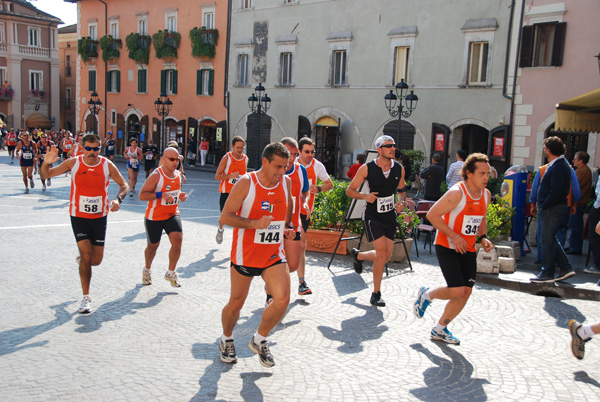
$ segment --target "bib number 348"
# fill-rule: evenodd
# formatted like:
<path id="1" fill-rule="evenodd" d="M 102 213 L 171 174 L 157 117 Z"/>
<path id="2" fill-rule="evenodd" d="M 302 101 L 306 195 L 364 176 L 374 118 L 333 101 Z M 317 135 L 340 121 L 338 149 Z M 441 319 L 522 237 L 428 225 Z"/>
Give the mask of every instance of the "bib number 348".
<path id="1" fill-rule="evenodd" d="M 463 219 L 463 223 L 461 233 L 464 235 L 472 236 L 478 234 L 478 229 L 482 221 L 483 217 L 481 216 L 473 216 L 465 215 Z"/>

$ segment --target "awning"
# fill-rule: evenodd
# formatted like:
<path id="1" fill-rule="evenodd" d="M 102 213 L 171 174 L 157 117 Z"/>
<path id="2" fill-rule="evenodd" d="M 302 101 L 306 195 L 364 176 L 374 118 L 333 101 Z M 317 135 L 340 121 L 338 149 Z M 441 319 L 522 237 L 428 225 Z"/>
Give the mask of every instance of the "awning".
<path id="1" fill-rule="evenodd" d="M 330 117 L 323 117 L 317 121 L 316 126 L 334 127 L 338 127 L 338 121 Z"/>
<path id="2" fill-rule="evenodd" d="M 52 125 L 50 120 L 47 116 L 40 113 L 34 113 L 30 115 L 29 115 L 26 120 L 26 127 L 31 128 L 51 128 Z"/>
<path id="3" fill-rule="evenodd" d="M 600 132 L 600 89 L 598 89 L 587 93 L 562 102 L 556 106 L 555 123 L 555 130 L 567 132 Z"/>

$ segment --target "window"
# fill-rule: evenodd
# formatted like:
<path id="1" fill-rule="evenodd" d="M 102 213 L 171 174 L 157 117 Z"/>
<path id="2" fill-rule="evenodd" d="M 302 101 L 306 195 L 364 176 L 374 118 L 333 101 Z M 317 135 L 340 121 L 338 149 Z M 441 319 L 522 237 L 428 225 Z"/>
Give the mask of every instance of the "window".
<path id="1" fill-rule="evenodd" d="M 0 24 L 0 43 L 6 43 L 5 29 L 5 25 L 2 21 Z"/>
<path id="2" fill-rule="evenodd" d="M 107 86 L 108 92 L 116 93 L 120 92 L 120 71 L 118 70 L 112 70 L 107 72 Z"/>
<path id="3" fill-rule="evenodd" d="M 42 80 L 43 76 L 43 72 L 39 71 L 34 71 L 30 70 L 29 73 L 30 78 L 29 81 L 29 89 L 32 90 L 42 91 L 43 89 L 43 82 Z"/>
<path id="4" fill-rule="evenodd" d="M 566 22 L 548 22 L 523 27 L 522 36 L 520 67 L 562 66 L 564 48 L 566 29 Z"/>
<path id="5" fill-rule="evenodd" d="M 88 24 L 88 36 L 93 40 L 97 40 L 97 23 L 92 23 L 94 24 Z"/>
<path id="6" fill-rule="evenodd" d="M 40 40 L 41 36 L 41 32 L 39 28 L 28 27 L 28 45 L 31 46 L 36 47 L 40 47 L 41 45 Z"/>
<path id="7" fill-rule="evenodd" d="M 244 9 L 250 9 L 252 6 L 252 0 L 240 0 L 241 2 L 241 8 Z"/>
<path id="8" fill-rule="evenodd" d="M 117 124 L 117 111 L 115 109 L 111 109 L 111 124 L 112 126 L 116 126 Z"/>
<path id="9" fill-rule="evenodd" d="M 88 90 L 89 92 L 93 92 L 96 91 L 96 71 L 94 70 L 89 70 L 88 73 Z"/>
<path id="10" fill-rule="evenodd" d="M 111 20 L 110 23 L 110 35 L 114 38 L 119 38 L 118 20 Z"/>
<path id="11" fill-rule="evenodd" d="M 202 69 L 197 71 L 197 95 L 209 96 L 213 95 L 214 77 L 214 70 L 210 69 Z"/>
<path id="12" fill-rule="evenodd" d="M 292 65 L 293 55 L 291 52 L 285 52 L 280 54 L 280 78 L 279 83 L 283 86 L 289 86 L 293 85 Z"/>
<path id="13" fill-rule="evenodd" d="M 208 12 L 204 14 L 203 21 L 203 25 L 208 29 L 214 29 L 214 12 Z"/>
<path id="14" fill-rule="evenodd" d="M 169 31 L 170 32 L 177 32 L 177 14 L 175 13 L 166 13 L 165 16 L 165 29 Z"/>
<path id="15" fill-rule="evenodd" d="M 70 55 L 66 55 L 65 69 L 65 73 L 66 77 L 70 77 L 72 76 L 71 67 L 71 57 Z"/>
<path id="16" fill-rule="evenodd" d="M 471 42 L 470 47 L 468 82 L 469 85 L 482 85 L 487 83 L 487 74 L 488 54 L 489 42 Z"/>
<path id="17" fill-rule="evenodd" d="M 248 73 L 249 72 L 248 65 L 249 58 L 248 54 L 240 54 L 238 56 L 237 71 L 238 69 L 237 80 L 237 85 L 242 86 L 249 86 Z"/>
<path id="18" fill-rule="evenodd" d="M 65 108 L 71 108 L 71 88 L 66 88 L 65 101 Z"/>
<path id="19" fill-rule="evenodd" d="M 139 17 L 138 20 L 138 34 L 143 35 L 147 35 L 148 33 L 148 18 L 146 14 L 145 16 Z"/>
<path id="20" fill-rule="evenodd" d="M 147 93 L 147 70 L 145 69 L 138 69 L 137 72 L 137 80 L 138 78 L 137 91 L 139 93 Z"/>
<path id="21" fill-rule="evenodd" d="M 333 52 L 333 71 L 332 84 L 335 86 L 342 86 L 347 84 L 346 79 L 346 69 L 347 65 L 346 58 L 346 50 L 337 50 Z"/>
<path id="22" fill-rule="evenodd" d="M 406 46 L 399 46 L 395 47 L 394 68 L 394 76 L 393 83 L 399 83 L 403 78 L 405 82 L 408 82 L 409 71 L 409 67 L 410 47 Z"/>
<path id="23" fill-rule="evenodd" d="M 173 94 L 177 94 L 177 70 L 171 69 L 161 70 L 161 93 Z"/>
<path id="24" fill-rule="evenodd" d="M 7 81 L 7 71 L 6 67 L 0 67 L 0 84 L 4 84 L 5 81 Z"/>

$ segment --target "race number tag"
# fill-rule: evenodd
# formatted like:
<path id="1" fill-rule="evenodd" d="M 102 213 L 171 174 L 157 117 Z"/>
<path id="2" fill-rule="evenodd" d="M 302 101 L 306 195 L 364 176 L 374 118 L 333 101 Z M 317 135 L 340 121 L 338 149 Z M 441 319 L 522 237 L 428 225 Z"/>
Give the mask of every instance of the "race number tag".
<path id="1" fill-rule="evenodd" d="M 103 200 L 102 202 L 103 196 L 92 197 L 80 196 L 79 199 L 79 212 L 90 214 L 98 214 L 102 212 L 102 206 Z"/>
<path id="2" fill-rule="evenodd" d="M 67 149 L 71 149 L 72 145 L 73 144 L 65 144 L 65 148 Z"/>
<path id="3" fill-rule="evenodd" d="M 175 191 L 163 192 L 163 194 L 161 200 L 161 205 L 162 205 L 166 206 L 175 205 L 179 203 L 179 195 L 181 191 L 179 190 L 173 190 Z M 169 195 L 173 197 L 173 200 L 169 202 L 166 201 L 165 196 L 166 196 Z"/>
<path id="4" fill-rule="evenodd" d="M 23 159 L 32 159 L 33 155 L 31 152 L 24 152 L 23 155 Z"/>
<path id="5" fill-rule="evenodd" d="M 228 179 L 228 182 L 233 185 L 234 185 L 239 181 L 240 177 L 236 177 L 238 178 L 232 178 Z"/>
<path id="6" fill-rule="evenodd" d="M 115 145 L 110 145 L 106 148 L 110 151 L 113 151 L 115 147 L 113 146 Z"/>
<path id="7" fill-rule="evenodd" d="M 152 160 L 153 156 L 152 152 L 147 152 L 146 156 L 146 160 Z"/>
<path id="8" fill-rule="evenodd" d="M 130 159 L 130 164 L 132 168 L 137 168 L 138 166 L 139 161 L 136 159 Z"/>
<path id="9" fill-rule="evenodd" d="M 476 235 L 483 218 L 482 216 L 473 216 L 465 215 L 463 219 L 462 229 L 461 230 L 461 234 L 471 236 Z"/>
<path id="10" fill-rule="evenodd" d="M 386 213 L 391 211 L 394 210 L 394 195 L 390 195 L 392 196 L 377 198 L 377 211 L 380 213 Z"/>
<path id="11" fill-rule="evenodd" d="M 275 244 L 283 242 L 283 237 L 285 226 L 285 221 L 272 221 L 267 229 L 255 230 L 255 234 L 254 243 L 259 244 Z"/>

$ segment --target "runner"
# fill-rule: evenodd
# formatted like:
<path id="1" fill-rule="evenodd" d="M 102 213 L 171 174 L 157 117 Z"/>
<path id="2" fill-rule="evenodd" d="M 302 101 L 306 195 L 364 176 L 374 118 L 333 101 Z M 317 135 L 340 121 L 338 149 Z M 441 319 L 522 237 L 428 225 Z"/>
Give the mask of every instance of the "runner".
<path id="1" fill-rule="evenodd" d="M 145 227 L 147 235 L 147 246 L 145 250 L 145 267 L 143 271 L 142 281 L 143 285 L 151 285 L 151 266 L 160 242 L 163 229 L 167 234 L 171 243 L 171 249 L 169 253 L 169 266 L 164 278 L 169 281 L 173 287 L 181 287 L 175 269 L 181 253 L 182 237 L 182 224 L 178 205 L 180 201 L 185 202 L 188 194 L 181 192 L 182 182 L 181 175 L 176 169 L 179 159 L 179 154 L 177 150 L 172 148 L 167 148 L 163 154 L 164 163 L 150 175 L 141 188 L 139 195 L 140 201 L 148 201 L 145 217 Z"/>
<path id="2" fill-rule="evenodd" d="M 431 208 L 426 217 L 437 230 L 435 241 L 436 254 L 447 286 L 432 289 L 421 287 L 413 309 L 417 318 L 422 318 L 426 309 L 434 299 L 448 300 L 443 313 L 438 322 L 431 331 L 431 339 L 453 344 L 460 344 L 459 340 L 447 329 L 447 325 L 462 311 L 472 292 L 476 276 L 476 238 L 480 237 L 482 246 L 486 252 L 490 252 L 494 245 L 487 237 L 486 211 L 491 198 L 491 192 L 486 189 L 490 173 L 489 161 L 486 155 L 479 153 L 474 153 L 468 156 L 462 168 L 462 176 L 463 180 L 451 187 Z"/>
<path id="3" fill-rule="evenodd" d="M 79 132 L 76 139 L 76 142 L 68 152 L 67 155 L 68 158 L 71 158 L 83 155 L 83 146 L 82 142 L 84 134 L 83 132 Z"/>
<path id="4" fill-rule="evenodd" d="M 144 159 L 146 179 L 153 172 L 156 167 L 156 161 L 160 155 L 158 147 L 153 143 L 153 139 L 149 136 L 147 143 L 147 145 L 143 147 L 142 151 Z"/>
<path id="5" fill-rule="evenodd" d="M 8 149 L 9 154 L 11 157 L 11 164 L 14 164 L 15 152 L 15 150 L 17 143 L 18 138 L 16 132 L 15 134 L 14 129 L 11 129 L 9 133 L 6 134 L 6 138 L 5 138 Z"/>
<path id="6" fill-rule="evenodd" d="M 54 162 L 59 161 L 57 148 L 53 145 L 47 153 L 41 168 L 41 179 L 48 179 L 64 173 L 68 171 L 72 171 L 70 202 L 69 210 L 71 217 L 71 223 L 80 255 L 77 259 L 79 266 L 79 272 L 83 294 L 83 298 L 79 311 L 82 315 L 92 312 L 90 292 L 89 293 L 92 274 L 92 266 L 98 266 L 102 262 L 104 250 L 108 211 L 118 211 L 123 198 L 128 193 L 128 185 L 114 164 L 100 155 L 100 138 L 94 134 L 88 134 L 83 137 L 84 155 L 69 159 L 56 167 L 50 167 Z M 109 177 L 120 187 L 117 197 L 109 204 L 108 193 Z"/>
<path id="7" fill-rule="evenodd" d="M 378 137 L 375 143 L 378 154 L 378 158 L 360 167 L 346 192 L 350 198 L 367 200 L 363 212 L 363 222 L 367 239 L 373 246 L 374 250 L 363 252 L 353 248 L 351 252 L 354 260 L 354 268 L 357 273 L 362 273 L 362 261 L 366 260 L 373 262 L 373 282 L 374 288 L 370 300 L 370 304 L 383 307 L 387 305 L 381 297 L 381 285 L 385 266 L 389 261 L 393 251 L 394 241 L 398 226 L 396 213 L 402 211 L 406 197 L 404 177 L 404 170 L 400 164 L 395 161 L 395 143 L 392 137 L 385 135 Z M 369 184 L 370 194 L 365 194 L 358 191 L 366 180 Z M 394 196 L 398 192 L 398 201 Z"/>
<path id="8" fill-rule="evenodd" d="M 134 197 L 133 196 L 135 192 L 135 188 L 139 171 L 139 164 L 142 157 L 142 153 L 141 149 L 137 147 L 137 141 L 135 138 L 130 140 L 130 146 L 125 150 L 124 155 L 127 161 L 127 165 L 129 176 L 130 197 Z"/>
<path id="9" fill-rule="evenodd" d="M 224 155 L 220 162 L 215 175 L 215 180 L 222 182 L 219 187 L 220 197 L 220 211 L 222 212 L 226 201 L 233 186 L 239 179 L 243 175 L 247 172 L 248 157 L 243 152 L 245 145 L 245 140 L 239 136 L 235 136 L 232 140 L 232 150 Z M 219 219 L 219 226 L 216 237 L 217 244 L 221 244 L 223 240 L 224 227 Z"/>
<path id="10" fill-rule="evenodd" d="M 62 152 L 62 156 L 64 162 L 65 161 L 69 158 L 68 154 L 71 149 L 75 144 L 71 136 L 71 134 L 68 130 L 67 132 L 65 132 L 64 136 L 59 145 L 60 148 Z M 66 172 L 65 175 L 66 177 Z"/>
<path id="11" fill-rule="evenodd" d="M 261 170 L 243 176 L 233 188 L 221 214 L 222 224 L 234 227 L 230 272 L 231 288 L 230 298 L 222 313 L 223 334 L 219 342 L 222 362 L 229 363 L 238 362 L 234 346 L 233 331 L 249 291 L 250 285 L 254 276 L 261 276 L 273 297 L 273 301 L 263 311 L 261 322 L 256 333 L 250 340 L 248 345 L 251 351 L 259 355 L 260 363 L 265 367 L 272 367 L 275 363 L 266 339 L 271 330 L 279 323 L 286 311 L 289 303 L 290 279 L 283 247 L 284 232 L 287 238 L 295 235 L 292 229 L 285 230 L 292 218 L 291 182 L 285 175 L 290 153 L 282 143 L 271 143 L 263 150 Z"/>
<path id="12" fill-rule="evenodd" d="M 43 163 L 45 156 L 50 148 L 56 144 L 48 138 L 48 134 L 44 133 L 41 136 L 40 141 L 37 145 L 37 161 L 38 159 L 40 173 L 41 173 L 41 167 Z M 51 186 L 51 180 L 49 177 L 47 180 L 41 178 L 41 174 L 40 178 L 43 185 L 42 191 L 46 191 L 46 181 L 48 186 Z"/>
<path id="13" fill-rule="evenodd" d="M 26 130 L 20 133 L 21 140 L 17 143 L 16 150 L 16 155 L 19 160 L 22 172 L 23 181 L 25 185 L 25 194 L 29 194 L 28 179 L 32 190 L 35 186 L 33 179 L 33 167 L 35 163 L 36 149 L 35 143 L 30 139 L 30 135 Z"/>
<path id="14" fill-rule="evenodd" d="M 110 130 L 107 134 L 107 138 L 105 138 L 103 145 L 105 149 L 105 157 L 112 161 L 114 161 L 115 149 L 115 142 L 113 138 L 113 134 Z"/>
<path id="15" fill-rule="evenodd" d="M 32 129 L 31 134 L 31 139 L 34 143 L 35 144 L 34 155 L 34 170 L 33 174 L 36 175 L 38 174 L 38 170 L 37 155 L 37 144 L 38 144 L 40 140 L 40 136 L 38 134 L 38 130 L 36 129 Z"/>
<path id="16" fill-rule="evenodd" d="M 307 203 L 307 208 L 303 208 L 301 212 L 302 233 L 300 242 L 301 244 L 301 251 L 298 269 L 298 280 L 305 285 L 304 294 L 311 294 L 312 292 L 306 283 L 305 278 L 305 262 L 306 240 L 306 233 L 310 224 L 310 218 L 314 205 L 315 193 L 330 191 L 333 187 L 333 183 L 326 170 L 325 166 L 319 161 L 314 158 L 315 146 L 312 140 L 305 136 L 298 141 L 300 154 L 299 155 L 298 162 L 306 168 L 309 182 L 310 193 Z M 317 180 L 320 180 L 324 183 L 318 187 Z"/>

